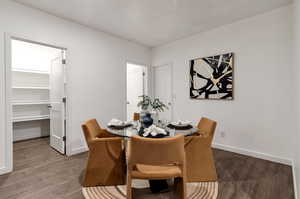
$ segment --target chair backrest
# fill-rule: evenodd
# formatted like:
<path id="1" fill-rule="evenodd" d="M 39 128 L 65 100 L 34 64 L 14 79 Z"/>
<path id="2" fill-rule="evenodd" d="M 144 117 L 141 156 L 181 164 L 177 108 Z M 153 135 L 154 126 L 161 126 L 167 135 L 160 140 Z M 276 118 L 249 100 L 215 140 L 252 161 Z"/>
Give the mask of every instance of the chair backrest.
<path id="1" fill-rule="evenodd" d="M 199 130 L 204 132 L 207 133 L 210 138 L 211 136 L 211 140 L 214 136 L 215 131 L 217 123 L 217 122 L 204 117 L 202 117 L 198 124 L 198 126 Z"/>
<path id="2" fill-rule="evenodd" d="M 171 138 L 144 138 L 139 136 L 135 136 L 131 138 L 130 142 L 129 163 L 129 168 L 137 164 L 159 165 L 172 164 L 184 165 L 185 161 L 184 142 L 184 135 L 178 135 Z"/>
<path id="3" fill-rule="evenodd" d="M 133 121 L 139 121 L 140 119 L 140 113 L 134 113 L 133 116 Z"/>
<path id="4" fill-rule="evenodd" d="M 84 135 L 88 145 L 89 145 L 89 142 L 96 138 L 100 135 L 101 129 L 101 128 L 98 123 L 96 119 L 91 119 L 87 121 L 83 124 L 82 125 L 82 129 L 84 133 Z"/>

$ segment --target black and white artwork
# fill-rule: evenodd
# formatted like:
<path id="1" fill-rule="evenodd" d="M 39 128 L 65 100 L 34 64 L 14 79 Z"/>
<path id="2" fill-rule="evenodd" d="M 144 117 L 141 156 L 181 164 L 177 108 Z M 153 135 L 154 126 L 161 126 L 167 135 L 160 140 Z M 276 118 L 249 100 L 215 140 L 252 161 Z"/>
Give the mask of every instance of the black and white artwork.
<path id="1" fill-rule="evenodd" d="M 194 59 L 190 61 L 190 97 L 193 99 L 218 99 L 233 100 L 233 64 L 234 54 L 232 53 L 225 54 L 213 56 L 202 58 Z"/>

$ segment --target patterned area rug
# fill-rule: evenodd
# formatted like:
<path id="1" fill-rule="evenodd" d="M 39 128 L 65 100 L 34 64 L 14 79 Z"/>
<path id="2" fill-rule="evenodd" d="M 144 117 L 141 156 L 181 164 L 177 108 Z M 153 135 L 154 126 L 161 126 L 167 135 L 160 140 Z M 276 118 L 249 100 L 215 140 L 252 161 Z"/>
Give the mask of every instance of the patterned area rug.
<path id="1" fill-rule="evenodd" d="M 82 188 L 83 196 L 84 194 L 85 199 L 126 199 L 126 185 L 120 186 L 102 186 Z M 187 183 L 187 199 L 216 199 L 218 195 L 218 182 L 205 182 L 201 183 Z M 150 191 L 148 181 L 142 180 L 133 180 L 133 193 L 136 198 L 151 199 L 157 198 L 157 194 L 152 194 Z M 173 192 L 172 191 L 160 194 L 160 198 L 173 198 L 172 196 Z"/>

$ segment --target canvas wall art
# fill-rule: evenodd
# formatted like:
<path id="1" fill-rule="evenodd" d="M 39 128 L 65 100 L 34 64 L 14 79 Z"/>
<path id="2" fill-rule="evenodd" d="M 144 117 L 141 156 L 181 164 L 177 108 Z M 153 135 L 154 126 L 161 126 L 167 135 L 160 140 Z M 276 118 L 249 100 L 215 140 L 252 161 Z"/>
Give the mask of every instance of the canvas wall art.
<path id="1" fill-rule="evenodd" d="M 194 59 L 190 61 L 190 97 L 193 99 L 214 99 L 233 100 L 233 73 L 234 53 L 228 53 L 224 54 L 202 58 Z"/>

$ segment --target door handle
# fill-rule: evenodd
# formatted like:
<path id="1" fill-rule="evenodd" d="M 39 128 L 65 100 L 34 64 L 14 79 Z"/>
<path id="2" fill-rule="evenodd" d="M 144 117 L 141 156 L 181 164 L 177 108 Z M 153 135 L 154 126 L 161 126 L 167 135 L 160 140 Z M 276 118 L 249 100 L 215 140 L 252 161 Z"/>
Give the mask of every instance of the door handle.
<path id="1" fill-rule="evenodd" d="M 129 105 L 131 103 L 127 101 L 127 103 L 125 104 Z"/>
<path id="2" fill-rule="evenodd" d="M 47 109 L 52 109 L 52 106 L 50 105 L 46 106 L 49 108 Z"/>
<path id="3" fill-rule="evenodd" d="M 173 104 L 170 102 L 168 102 L 168 105 L 171 106 Z"/>

